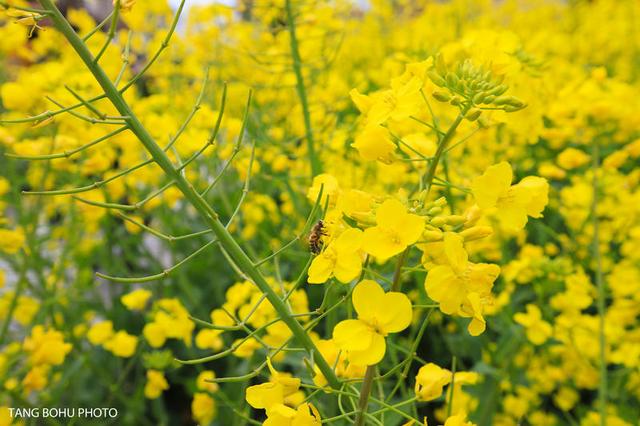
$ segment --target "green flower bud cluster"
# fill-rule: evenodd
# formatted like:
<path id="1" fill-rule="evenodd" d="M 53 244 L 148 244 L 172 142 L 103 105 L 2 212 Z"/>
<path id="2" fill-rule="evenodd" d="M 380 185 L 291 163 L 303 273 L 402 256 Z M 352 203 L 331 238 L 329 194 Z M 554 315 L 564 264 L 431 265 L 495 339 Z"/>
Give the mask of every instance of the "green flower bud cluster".
<path id="1" fill-rule="evenodd" d="M 443 90 L 435 90 L 432 95 L 437 100 L 441 102 L 447 102 L 454 106 L 465 107 L 465 118 L 470 121 L 476 121 L 480 116 L 483 109 L 501 109 L 507 112 L 514 112 L 523 108 L 527 105 L 517 97 L 505 95 L 509 87 L 503 83 L 504 76 L 493 76 L 491 71 L 474 65 L 469 59 L 457 64 L 453 69 L 449 70 L 440 53 L 435 57 L 435 65 L 426 74 L 432 82 Z"/>

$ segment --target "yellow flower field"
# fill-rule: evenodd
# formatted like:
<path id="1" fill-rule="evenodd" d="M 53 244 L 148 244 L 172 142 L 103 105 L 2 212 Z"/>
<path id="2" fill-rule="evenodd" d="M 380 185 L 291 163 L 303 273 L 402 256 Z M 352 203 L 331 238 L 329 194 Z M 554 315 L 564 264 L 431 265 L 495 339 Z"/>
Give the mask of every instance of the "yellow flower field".
<path id="1" fill-rule="evenodd" d="M 252 0 L 169 3 L 165 0 L 3 0 L 0 9 L 0 425 L 250 425 L 638 426 L 640 419 L 640 5 L 636 0 Z"/>

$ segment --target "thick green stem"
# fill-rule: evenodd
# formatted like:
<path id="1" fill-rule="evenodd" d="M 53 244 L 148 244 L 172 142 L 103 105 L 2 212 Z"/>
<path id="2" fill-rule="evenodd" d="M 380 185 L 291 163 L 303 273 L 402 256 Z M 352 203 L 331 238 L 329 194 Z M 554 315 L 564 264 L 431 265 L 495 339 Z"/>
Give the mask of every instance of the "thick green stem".
<path id="1" fill-rule="evenodd" d="M 135 115 L 122 96 L 101 67 L 95 62 L 91 53 L 51 0 L 38 0 L 43 8 L 50 12 L 55 27 L 63 34 L 98 82 L 113 105 L 123 117 L 127 117 L 126 121 L 129 127 L 169 178 L 174 182 L 178 188 L 206 222 L 217 238 L 222 248 L 226 251 L 236 264 L 259 288 L 266 296 L 282 320 L 289 328 L 296 339 L 308 352 L 314 354 L 314 358 L 321 372 L 326 378 L 330 386 L 336 389 L 340 389 L 340 383 L 332 369 L 317 349 L 310 337 L 301 325 L 292 315 L 291 311 L 272 288 L 234 238 L 219 219 L 218 215 L 176 168 L 164 151 L 155 141 Z"/>
<path id="2" fill-rule="evenodd" d="M 599 398 L 600 426 L 606 426 L 607 389 L 606 339 L 605 332 L 605 319 L 606 307 L 605 302 L 606 292 L 602 271 L 602 265 L 600 249 L 599 228 L 599 223 L 597 210 L 599 186 L 598 178 L 599 158 L 599 146 L 596 138 L 592 143 L 592 186 L 593 194 L 591 210 L 591 215 L 593 223 L 593 240 L 592 244 L 593 254 L 596 264 L 595 278 L 598 291 L 597 306 L 599 321 L 599 347 L 600 369 Z"/>
<path id="3" fill-rule="evenodd" d="M 429 166 L 429 168 L 423 180 L 424 187 L 428 193 L 430 191 L 437 167 L 441 158 L 453 136 L 457 128 L 463 119 L 466 112 L 466 108 L 458 115 L 440 141 L 435 154 Z"/>
<path id="4" fill-rule="evenodd" d="M 293 63 L 293 68 L 296 78 L 296 86 L 302 109 L 306 134 L 307 148 L 311 169 L 311 178 L 321 173 L 322 169 L 321 163 L 315 152 L 314 141 L 310 115 L 305 85 L 301 67 L 302 62 L 300 57 L 296 32 L 295 22 L 292 9 L 291 0 L 286 0 L 286 7 L 288 26 L 290 38 L 290 46 Z"/>
<path id="5" fill-rule="evenodd" d="M 368 366 L 366 370 L 363 383 L 361 388 L 358 406 L 358 411 L 355 423 L 356 426 L 360 426 L 364 425 L 364 420 L 368 404 L 372 386 L 375 370 L 375 366 Z"/>

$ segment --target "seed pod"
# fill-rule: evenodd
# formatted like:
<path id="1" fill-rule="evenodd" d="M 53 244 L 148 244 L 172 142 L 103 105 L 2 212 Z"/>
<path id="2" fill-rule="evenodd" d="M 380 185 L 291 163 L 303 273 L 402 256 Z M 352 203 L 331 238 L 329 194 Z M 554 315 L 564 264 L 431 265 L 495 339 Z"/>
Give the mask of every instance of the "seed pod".
<path id="1" fill-rule="evenodd" d="M 471 108 L 467 113 L 465 116 L 466 119 L 470 121 L 474 121 L 478 119 L 480 116 L 482 112 L 479 108 Z"/>
<path id="2" fill-rule="evenodd" d="M 437 100 L 441 102 L 448 102 L 451 98 L 450 94 L 446 92 L 442 91 L 434 91 L 432 94 L 433 97 Z"/>
<path id="3" fill-rule="evenodd" d="M 446 84 L 446 80 L 433 69 L 432 69 L 428 71 L 427 70 L 427 75 L 431 81 L 435 84 L 440 87 L 444 87 Z"/>

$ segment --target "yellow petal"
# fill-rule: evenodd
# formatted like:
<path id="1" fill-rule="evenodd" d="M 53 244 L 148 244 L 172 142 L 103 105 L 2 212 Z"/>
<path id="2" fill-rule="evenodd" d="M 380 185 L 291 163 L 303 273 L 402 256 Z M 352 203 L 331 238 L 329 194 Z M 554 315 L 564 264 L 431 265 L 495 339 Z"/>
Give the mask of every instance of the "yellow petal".
<path id="1" fill-rule="evenodd" d="M 542 212 L 548 203 L 548 192 L 549 188 L 548 181 L 543 178 L 535 176 L 528 176 L 523 179 L 516 185 L 511 189 L 513 189 L 518 203 L 524 206 L 527 215 L 536 218 L 542 217 Z"/>
<path id="2" fill-rule="evenodd" d="M 382 261 L 383 261 L 403 251 L 407 247 L 393 238 L 390 234 L 380 227 L 376 226 L 376 227 L 366 229 L 363 234 L 363 250 Z"/>
<path id="3" fill-rule="evenodd" d="M 282 385 L 281 384 L 270 382 L 260 384 L 248 387 L 246 390 L 245 400 L 253 407 L 259 409 L 266 409 L 277 404 L 282 404 L 284 401 L 284 394 Z"/>
<path id="4" fill-rule="evenodd" d="M 362 244 L 362 230 L 355 228 L 349 228 L 342 233 L 337 239 L 334 244 L 336 249 L 338 253 L 350 252 L 354 252 L 360 249 Z"/>
<path id="5" fill-rule="evenodd" d="M 429 297 L 435 301 L 440 303 L 440 309 L 443 313 L 451 315 L 457 314 L 465 294 L 463 283 L 457 277 L 449 265 L 438 265 L 430 270 L 425 280 L 425 289 Z"/>
<path id="6" fill-rule="evenodd" d="M 523 229 L 527 222 L 527 213 L 524 206 L 520 205 L 513 204 L 507 205 L 502 205 L 499 202 L 499 214 L 498 216 L 502 225 L 509 230 L 513 231 L 517 231 Z"/>
<path id="7" fill-rule="evenodd" d="M 330 277 L 333 271 L 334 265 L 335 260 L 329 257 L 327 253 L 322 253 L 315 257 L 312 262 L 309 268 L 308 275 L 308 282 L 312 284 L 323 283 L 327 281 Z M 326 249 L 330 251 L 330 248 Z"/>
<path id="8" fill-rule="evenodd" d="M 404 218 L 407 213 L 406 207 L 399 201 L 395 199 L 387 199 L 379 206 L 376 212 L 376 224 L 384 228 L 401 229 L 404 225 Z"/>
<path id="9" fill-rule="evenodd" d="M 512 179 L 512 169 L 508 162 L 502 162 L 488 167 L 482 175 L 474 179 L 471 185 L 472 192 L 476 201 L 481 208 L 489 208 L 495 206 L 498 199 L 506 193 L 510 186 Z"/>
<path id="10" fill-rule="evenodd" d="M 366 350 L 370 346 L 374 334 L 373 330 L 360 320 L 343 320 L 334 327 L 333 334 L 333 339 L 335 343 L 340 349 L 349 351 Z"/>
<path id="11" fill-rule="evenodd" d="M 373 280 L 362 280 L 355 288 L 352 295 L 352 300 L 354 308 L 358 315 L 358 318 L 364 322 L 373 323 L 378 313 L 385 302 L 385 293 L 381 286 Z"/>
<path id="12" fill-rule="evenodd" d="M 377 314 L 379 329 L 385 334 L 398 332 L 404 330 L 411 324 L 412 316 L 412 306 L 410 300 L 405 294 L 398 292 L 389 292 L 384 295 L 383 303 L 377 307 Z"/>
<path id="13" fill-rule="evenodd" d="M 340 254 L 338 254 L 333 272 L 337 280 L 343 283 L 348 283 L 357 278 L 361 274 L 362 268 L 362 259 L 360 255 L 354 252 L 349 252 Z"/>
<path id="14" fill-rule="evenodd" d="M 418 215 L 410 214 L 405 214 L 402 219 L 403 225 L 396 229 L 396 231 L 403 245 L 408 246 L 416 242 L 421 236 L 424 230 L 424 219 Z"/>
<path id="15" fill-rule="evenodd" d="M 369 346 L 362 350 L 348 351 L 348 358 L 351 363 L 358 365 L 367 365 L 367 366 L 376 364 L 382 360 L 386 351 L 386 345 L 385 338 L 381 335 L 377 333 L 372 333 L 372 337 Z"/>
<path id="16" fill-rule="evenodd" d="M 468 256 L 463 244 L 463 237 L 458 234 L 450 232 L 446 232 L 444 236 L 444 248 L 445 254 L 450 265 L 456 274 L 461 275 L 466 270 L 468 261 Z"/>

